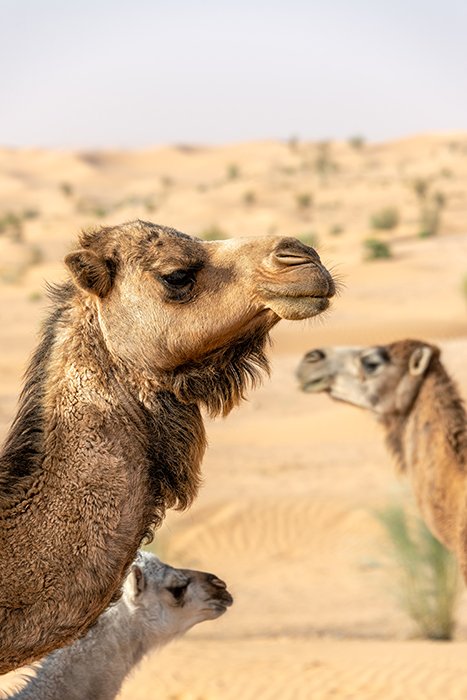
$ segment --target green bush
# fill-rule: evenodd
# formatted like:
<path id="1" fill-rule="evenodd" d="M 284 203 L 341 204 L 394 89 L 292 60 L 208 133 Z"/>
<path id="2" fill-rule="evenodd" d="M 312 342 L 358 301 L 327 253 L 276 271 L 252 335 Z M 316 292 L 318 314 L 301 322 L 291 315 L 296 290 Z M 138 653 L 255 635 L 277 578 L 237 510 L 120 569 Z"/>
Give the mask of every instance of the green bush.
<path id="1" fill-rule="evenodd" d="M 392 252 L 390 246 L 385 242 L 378 239 L 370 238 L 371 239 L 366 239 L 363 243 L 365 254 L 365 260 L 388 259 L 392 257 Z"/>
<path id="2" fill-rule="evenodd" d="M 441 226 L 441 212 L 447 202 L 444 193 L 438 191 L 434 193 L 428 198 L 424 200 L 420 213 L 420 229 L 418 235 L 422 238 L 430 237 L 438 234 Z"/>
<path id="3" fill-rule="evenodd" d="M 298 235 L 297 234 L 297 238 L 303 243 L 308 246 L 315 248 L 318 246 L 318 237 L 316 233 L 309 231 L 310 232 L 305 232 Z"/>
<path id="4" fill-rule="evenodd" d="M 244 193 L 243 198 L 244 205 L 251 206 L 255 204 L 257 200 L 256 194 L 253 190 L 249 190 Z"/>
<path id="5" fill-rule="evenodd" d="M 239 178 L 240 174 L 240 170 L 238 166 L 234 162 L 227 167 L 227 178 L 230 180 L 234 180 Z"/>
<path id="6" fill-rule="evenodd" d="M 0 218 L 0 233 L 6 233 L 14 242 L 19 242 L 23 241 L 24 235 L 22 217 L 12 212 L 8 212 Z"/>
<path id="7" fill-rule="evenodd" d="M 296 202 L 299 209 L 307 209 L 311 207 L 313 203 L 313 198 L 311 194 L 307 193 L 300 193 L 296 195 Z"/>
<path id="8" fill-rule="evenodd" d="M 65 182 L 61 182 L 59 186 L 61 191 L 63 195 L 67 197 L 71 197 L 73 195 L 74 191 L 72 184 L 68 182 L 63 181 Z"/>
<path id="9" fill-rule="evenodd" d="M 342 234 L 344 232 L 344 228 L 342 225 L 336 224 L 331 227 L 329 231 L 330 235 L 334 236 L 338 236 Z"/>
<path id="10" fill-rule="evenodd" d="M 349 146 L 358 151 L 363 149 L 365 145 L 365 139 L 363 136 L 359 135 L 354 135 L 349 138 L 348 141 Z"/>
<path id="11" fill-rule="evenodd" d="M 217 225 L 213 225 L 198 233 L 199 237 L 207 241 L 218 240 L 224 239 L 228 238 L 227 234 Z"/>
<path id="12" fill-rule="evenodd" d="M 448 640 L 452 638 L 455 626 L 455 615 L 460 589 L 460 583 L 457 563 L 454 557 L 430 532 L 422 520 L 418 517 L 410 523 L 405 509 L 400 505 L 394 505 L 377 513 L 377 518 L 383 526 L 391 546 L 391 554 L 397 570 L 397 594 L 402 606 L 416 624 L 422 635 L 427 639 Z"/>
<path id="13" fill-rule="evenodd" d="M 462 282 L 462 292 L 467 302 L 467 274 L 465 275 L 464 276 Z"/>
<path id="14" fill-rule="evenodd" d="M 328 178 L 328 176 L 338 171 L 338 165 L 333 159 L 331 153 L 331 144 L 325 141 L 318 144 L 317 147 L 317 155 L 314 163 L 314 167 L 318 175 L 322 178 L 323 182 Z"/>
<path id="15" fill-rule="evenodd" d="M 391 230 L 399 225 L 400 218 L 398 210 L 394 207 L 386 207 L 375 213 L 371 216 L 370 223 L 372 228 L 378 230 Z"/>

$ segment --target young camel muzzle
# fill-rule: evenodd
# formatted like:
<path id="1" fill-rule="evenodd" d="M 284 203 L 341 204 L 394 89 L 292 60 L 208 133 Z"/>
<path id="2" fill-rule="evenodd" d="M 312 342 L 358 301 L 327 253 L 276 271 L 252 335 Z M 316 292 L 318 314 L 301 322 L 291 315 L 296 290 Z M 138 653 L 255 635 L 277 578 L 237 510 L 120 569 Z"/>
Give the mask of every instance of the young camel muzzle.
<path id="1" fill-rule="evenodd" d="M 274 237 L 204 242 L 168 228 L 138 221 L 81 235 L 78 249 L 65 258 L 72 279 L 52 291 L 53 308 L 44 326 L 42 339 L 31 361 L 16 416 L 0 456 L 0 674 L 30 662 L 84 634 L 110 602 L 118 598 L 122 581 L 142 539 L 161 521 L 168 507 L 187 508 L 197 493 L 206 438 L 200 410 L 204 407 L 211 415 L 227 414 L 268 366 L 265 351 L 269 331 L 281 319 L 305 319 L 326 310 L 335 291 L 333 279 L 313 249 L 292 238 Z"/>
<path id="2" fill-rule="evenodd" d="M 22 690 L 10 697 L 14 700 L 112 700 L 117 696 L 124 679 L 137 665 L 147 653 L 166 644 L 200 622 L 219 618 L 234 602 L 223 581 L 209 573 L 174 568 L 162 563 L 153 555 L 146 552 L 140 552 L 125 581 L 122 596 L 118 602 L 103 613 L 85 637 L 64 648 L 57 650 L 46 657 L 36 673 Z"/>
<path id="3" fill-rule="evenodd" d="M 399 469 L 408 475 L 422 514 L 429 527 L 438 539 L 456 554 L 467 581 L 467 423 L 463 402 L 455 385 L 441 362 L 439 348 L 420 340 L 402 340 L 385 346 L 363 347 L 338 347 L 314 349 L 307 353 L 297 369 L 297 377 L 304 392 L 327 392 L 333 398 L 370 410 L 384 427 L 387 445 L 397 462 Z"/>

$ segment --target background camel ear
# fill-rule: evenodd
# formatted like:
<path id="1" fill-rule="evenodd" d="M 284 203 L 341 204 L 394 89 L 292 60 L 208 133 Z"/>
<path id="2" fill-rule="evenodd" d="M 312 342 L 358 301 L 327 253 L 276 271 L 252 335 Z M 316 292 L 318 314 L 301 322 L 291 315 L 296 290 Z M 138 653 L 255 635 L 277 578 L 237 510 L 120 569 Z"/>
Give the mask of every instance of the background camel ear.
<path id="1" fill-rule="evenodd" d="M 113 261 L 102 258 L 92 251 L 83 249 L 73 252 L 66 256 L 65 262 L 70 270 L 77 285 L 86 291 L 90 292 L 102 298 L 108 294 L 112 286 L 115 273 L 115 265 Z"/>
<path id="2" fill-rule="evenodd" d="M 137 598 L 144 590 L 146 587 L 146 580 L 142 568 L 134 563 L 130 571 L 128 585 L 129 585 L 130 593 L 133 599 Z"/>
<path id="3" fill-rule="evenodd" d="M 434 353 L 434 349 L 428 346 L 424 346 L 418 348 L 412 352 L 409 361 L 409 371 L 412 376 L 418 376 L 424 374 L 427 368 Z"/>

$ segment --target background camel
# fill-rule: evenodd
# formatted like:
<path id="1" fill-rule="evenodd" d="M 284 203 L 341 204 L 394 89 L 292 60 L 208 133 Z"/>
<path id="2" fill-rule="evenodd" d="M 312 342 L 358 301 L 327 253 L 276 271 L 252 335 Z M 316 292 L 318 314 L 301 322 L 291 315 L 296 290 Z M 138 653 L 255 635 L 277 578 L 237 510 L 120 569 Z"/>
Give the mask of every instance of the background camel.
<path id="1" fill-rule="evenodd" d="M 110 700 L 116 697 L 124 679 L 149 651 L 166 644 L 198 623 L 221 616 L 233 602 L 224 582 L 211 574 L 191 570 L 177 569 L 162 563 L 153 554 L 139 552 L 135 562 L 126 578 L 121 599 L 100 616 L 95 626 L 81 639 L 69 646 L 58 650 L 46 657 L 35 675 L 22 690 L 10 697 L 16 700 Z"/>
<path id="2" fill-rule="evenodd" d="M 342 347 L 315 349 L 307 353 L 298 367 L 297 374 L 302 389 L 307 392 L 328 392 L 331 397 L 372 411 L 384 428 L 388 447 L 396 459 L 399 469 L 409 477 L 422 514 L 428 525 L 441 542 L 456 553 L 467 580 L 467 512 L 466 507 L 467 485 L 466 471 L 467 451 L 467 427 L 465 410 L 457 389 L 441 362 L 439 349 L 420 340 L 402 340 L 385 346 L 361 347 Z"/>
<path id="3" fill-rule="evenodd" d="M 121 226 L 105 228 L 80 236 L 80 249 L 65 258 L 73 279 L 52 291 L 53 308 L 30 366 L 17 415 L 0 456 L 0 673 L 38 658 L 84 633 L 110 602 L 118 597 L 123 577 L 150 525 L 160 523 L 167 507 L 187 508 L 198 490 L 200 462 L 206 445 L 200 408 L 204 406 L 212 415 L 228 413 L 267 365 L 264 350 L 270 329 L 282 318 L 304 319 L 327 309 L 335 284 L 314 250 L 294 239 L 279 237 L 203 242 L 170 229 L 138 221 Z"/>

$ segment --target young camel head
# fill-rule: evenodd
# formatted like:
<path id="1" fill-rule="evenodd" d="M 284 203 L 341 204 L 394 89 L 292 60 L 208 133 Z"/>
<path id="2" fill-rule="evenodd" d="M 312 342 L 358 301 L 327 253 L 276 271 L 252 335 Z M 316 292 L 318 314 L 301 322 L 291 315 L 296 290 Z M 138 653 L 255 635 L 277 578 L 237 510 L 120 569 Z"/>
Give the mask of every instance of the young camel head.
<path id="1" fill-rule="evenodd" d="M 139 628 L 140 638 L 144 639 L 146 650 L 153 646 L 159 646 L 184 633 L 198 623 L 220 617 L 233 604 L 233 599 L 228 591 L 224 582 L 212 574 L 193 570 L 175 568 L 161 562 L 157 557 L 147 552 L 139 551 L 135 562 L 132 566 L 124 584 L 122 600 L 126 603 L 132 612 L 132 625 Z"/>
<path id="2" fill-rule="evenodd" d="M 172 229 L 141 221 L 130 223 L 83 234 L 80 239 L 81 248 L 67 256 L 66 261 L 75 283 L 87 304 L 95 306 L 106 346 L 112 360 L 141 377 L 157 375 L 161 382 L 168 377 L 167 388 L 177 393 L 173 377 L 180 374 L 180 368 L 192 370 L 204 363 L 235 362 L 234 345 L 243 356 L 246 347 L 260 366 L 266 364 L 261 352 L 270 329 L 281 319 L 306 319 L 324 311 L 335 292 L 334 280 L 322 264 L 315 250 L 292 238 L 273 236 L 269 237 L 205 242 Z M 197 398 L 180 396 L 182 400 Z M 229 349 L 227 360 L 223 353 Z"/>
<path id="3" fill-rule="evenodd" d="M 440 352 L 438 348 L 419 340 L 402 340 L 383 346 L 361 347 L 337 347 L 314 349 L 306 354 L 297 369 L 297 377 L 302 390 L 309 393 L 326 392 L 333 398 L 370 410 L 381 417 L 392 415 L 405 415 L 410 410 L 432 362 L 439 357 Z"/>

